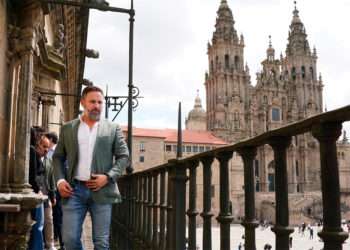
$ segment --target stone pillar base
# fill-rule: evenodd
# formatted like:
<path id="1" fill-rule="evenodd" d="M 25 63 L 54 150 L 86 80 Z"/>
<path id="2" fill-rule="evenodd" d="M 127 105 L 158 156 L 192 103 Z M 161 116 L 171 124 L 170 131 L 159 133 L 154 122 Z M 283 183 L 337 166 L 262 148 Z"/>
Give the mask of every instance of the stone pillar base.
<path id="1" fill-rule="evenodd" d="M 343 231 L 322 231 L 318 233 L 319 237 L 323 240 L 324 244 L 324 250 L 341 250 L 343 249 L 342 246 L 345 241 L 349 236 L 348 233 L 347 233 Z M 341 230 L 340 228 L 337 230 Z"/>
<path id="2" fill-rule="evenodd" d="M 48 197 L 46 196 L 33 193 L 0 193 L 0 240 L 2 249 L 10 249 L 27 250 L 27 243 L 29 239 L 29 235 L 31 227 L 34 223 L 31 218 L 31 210 L 44 201 Z"/>
<path id="3" fill-rule="evenodd" d="M 290 249 L 289 244 L 289 235 L 294 232 L 294 228 L 285 226 L 279 226 L 277 225 L 271 228 L 271 230 L 275 233 L 276 237 L 276 249 L 281 249 L 286 250 Z"/>

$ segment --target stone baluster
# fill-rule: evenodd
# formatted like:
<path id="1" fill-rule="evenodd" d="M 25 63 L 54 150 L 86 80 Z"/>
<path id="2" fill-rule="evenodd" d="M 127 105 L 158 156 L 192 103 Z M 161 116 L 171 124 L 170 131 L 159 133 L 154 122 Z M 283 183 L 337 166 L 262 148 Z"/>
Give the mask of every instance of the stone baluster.
<path id="1" fill-rule="evenodd" d="M 255 229 L 258 225 L 258 224 L 255 218 L 255 188 L 254 165 L 254 160 L 256 156 L 257 150 L 255 147 L 246 147 L 237 151 L 241 156 L 243 160 L 244 166 L 244 180 L 245 202 L 245 216 L 244 220 L 242 224 L 245 229 L 245 250 L 256 250 L 256 246 Z"/>
<path id="2" fill-rule="evenodd" d="M 151 248 L 152 242 L 152 229 L 153 231 L 152 222 L 152 211 L 153 207 L 152 186 L 152 175 L 150 172 L 147 176 L 148 185 L 147 192 L 148 193 L 147 198 L 147 232 L 146 236 L 147 240 L 147 245 L 150 249 Z"/>
<path id="3" fill-rule="evenodd" d="M 190 173 L 189 182 L 189 207 L 187 211 L 187 214 L 189 218 L 188 235 L 189 240 L 188 249 L 191 250 L 196 250 L 196 217 L 198 213 L 196 209 L 197 185 L 197 174 L 196 170 L 198 166 L 198 161 L 191 161 L 189 164 Z"/>
<path id="4" fill-rule="evenodd" d="M 136 212 L 136 234 L 137 238 L 136 243 L 136 249 L 137 249 L 141 248 L 142 242 L 142 223 L 143 219 L 142 214 L 142 201 L 143 203 L 142 196 L 142 181 L 143 179 L 141 174 L 138 174 L 137 177 L 137 184 L 138 182 L 137 188 L 138 192 L 137 193 L 137 197 L 136 201 L 137 205 Z"/>
<path id="5" fill-rule="evenodd" d="M 289 235 L 294 231 L 293 228 L 289 227 L 289 218 L 288 195 L 288 188 L 287 165 L 287 149 L 291 141 L 291 137 L 281 137 L 283 136 L 270 139 L 269 144 L 272 148 L 274 153 L 275 167 L 275 184 L 276 192 L 275 190 L 276 202 L 276 225 L 271 229 L 276 235 L 276 250 L 285 250 L 289 249 Z"/>
<path id="6" fill-rule="evenodd" d="M 230 209 L 230 201 L 229 178 L 229 168 L 228 163 L 232 156 L 232 152 L 221 152 L 216 156 L 220 163 L 220 212 L 216 220 L 220 223 L 220 249 L 223 250 L 230 249 L 230 225 L 233 219 Z"/>
<path id="7" fill-rule="evenodd" d="M 165 184 L 166 172 L 163 168 L 160 173 L 160 218 L 160 226 L 159 231 L 160 229 L 159 236 L 159 246 L 158 248 L 162 250 L 165 250 L 165 245 L 166 247 L 165 240 L 165 226 L 166 212 L 167 206 L 165 198 L 166 185 Z"/>
<path id="8" fill-rule="evenodd" d="M 323 228 L 319 235 L 322 239 L 324 243 L 324 250 L 343 250 L 342 246 L 344 242 L 348 237 L 347 233 L 343 232 L 341 225 L 340 195 L 339 176 L 339 170 L 337 156 L 336 141 L 341 134 L 342 124 L 340 123 L 325 123 L 313 127 L 312 134 L 319 142 L 320 146 L 321 180 L 323 211 Z"/>
<path id="9" fill-rule="evenodd" d="M 173 193 L 174 205 L 174 213 L 173 213 L 175 229 L 174 233 L 175 233 L 175 250 L 181 250 L 185 249 L 186 241 L 186 184 L 187 178 L 185 165 L 177 161 L 174 170 L 174 178 L 172 178 L 173 183 L 174 187 Z"/>
<path id="10" fill-rule="evenodd" d="M 158 213 L 160 205 L 158 203 L 158 179 L 159 173 L 158 171 L 154 171 L 153 174 L 153 202 L 152 206 L 153 212 L 153 228 L 152 237 L 153 235 L 152 242 L 152 248 L 157 249 L 158 247 L 159 236 L 158 231 Z"/>
<path id="11" fill-rule="evenodd" d="M 174 209 L 174 203 L 173 199 L 174 185 L 173 181 L 174 175 L 174 166 L 168 164 L 167 169 L 167 177 L 168 175 L 167 182 L 168 186 L 167 199 L 167 208 L 166 206 L 167 212 L 167 216 L 166 237 L 166 245 L 165 249 L 168 250 L 175 250 L 175 226 Z"/>
<path id="12" fill-rule="evenodd" d="M 208 156 L 210 157 L 205 157 L 201 158 L 201 162 L 203 166 L 203 210 L 201 214 L 200 214 L 203 219 L 203 250 L 212 250 L 212 241 L 211 220 L 213 214 L 211 211 L 211 181 L 212 177 L 211 170 L 211 166 L 214 159 L 215 158 Z"/>

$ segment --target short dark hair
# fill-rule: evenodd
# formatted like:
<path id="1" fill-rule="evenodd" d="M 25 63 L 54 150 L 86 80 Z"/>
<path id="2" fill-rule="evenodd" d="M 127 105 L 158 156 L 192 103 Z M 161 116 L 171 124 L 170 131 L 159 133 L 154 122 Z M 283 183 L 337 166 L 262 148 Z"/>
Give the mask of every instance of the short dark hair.
<path id="1" fill-rule="evenodd" d="M 37 126 L 33 126 L 32 128 L 31 126 L 30 135 L 30 145 L 35 146 L 38 142 L 40 139 L 41 135 L 45 133 L 45 130 L 41 127 Z"/>
<path id="2" fill-rule="evenodd" d="M 56 133 L 54 132 L 49 132 L 45 134 L 46 136 L 52 143 L 57 144 L 58 141 L 58 137 Z"/>
<path id="3" fill-rule="evenodd" d="M 82 92 L 81 97 L 82 99 L 86 97 L 86 95 L 90 92 L 100 92 L 103 96 L 104 94 L 101 88 L 100 88 L 96 86 L 88 86 L 84 88 Z"/>

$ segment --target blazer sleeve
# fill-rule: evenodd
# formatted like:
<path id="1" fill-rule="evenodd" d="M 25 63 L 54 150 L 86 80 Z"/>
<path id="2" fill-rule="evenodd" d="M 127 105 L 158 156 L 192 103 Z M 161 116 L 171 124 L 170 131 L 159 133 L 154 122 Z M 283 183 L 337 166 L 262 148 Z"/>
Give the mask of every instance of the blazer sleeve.
<path id="1" fill-rule="evenodd" d="M 65 179 L 65 172 L 64 170 L 65 166 L 64 164 L 66 160 L 66 153 L 64 139 L 64 127 L 62 126 L 60 133 L 59 139 L 54 152 L 53 157 L 52 155 L 53 172 L 55 183 L 57 183 L 57 181 L 61 179 Z"/>
<path id="2" fill-rule="evenodd" d="M 106 174 L 114 181 L 116 181 L 117 177 L 122 175 L 122 174 L 124 170 L 129 164 L 129 151 L 127 145 L 125 141 L 120 127 L 117 125 L 115 136 L 113 143 L 113 148 L 112 148 L 115 159 L 114 163 L 112 167 Z"/>

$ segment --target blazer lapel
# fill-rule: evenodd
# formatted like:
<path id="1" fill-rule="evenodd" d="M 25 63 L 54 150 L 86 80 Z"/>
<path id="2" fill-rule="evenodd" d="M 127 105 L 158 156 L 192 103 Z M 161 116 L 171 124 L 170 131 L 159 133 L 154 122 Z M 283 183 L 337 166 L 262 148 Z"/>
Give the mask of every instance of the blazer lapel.
<path id="1" fill-rule="evenodd" d="M 75 172 L 76 166 L 78 162 L 78 147 L 79 149 L 78 140 L 78 130 L 80 122 L 80 119 L 78 118 L 72 122 L 71 138 L 73 147 L 71 150 L 71 151 L 73 155 L 74 163 L 71 165 L 74 165 L 70 168 L 72 172 L 72 174 Z"/>
<path id="2" fill-rule="evenodd" d="M 101 139 L 101 135 L 103 134 L 105 124 L 104 120 L 100 120 L 99 123 L 97 130 L 95 145 L 94 145 L 92 161 L 91 172 L 94 173 L 96 172 L 96 160 L 95 156 L 99 149 L 99 144 Z"/>

